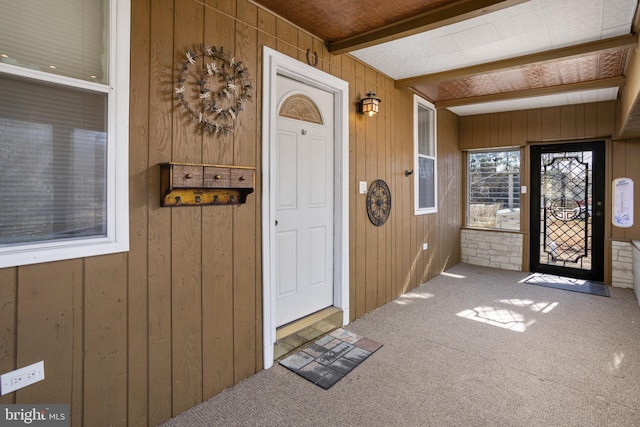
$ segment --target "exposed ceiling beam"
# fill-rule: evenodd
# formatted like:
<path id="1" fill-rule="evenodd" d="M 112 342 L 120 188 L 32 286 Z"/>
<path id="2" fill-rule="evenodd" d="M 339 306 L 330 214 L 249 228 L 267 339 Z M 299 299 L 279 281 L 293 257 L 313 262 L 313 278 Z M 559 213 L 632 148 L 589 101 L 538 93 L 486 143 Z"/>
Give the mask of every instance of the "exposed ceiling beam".
<path id="1" fill-rule="evenodd" d="M 553 86 L 541 88 L 521 90 L 474 97 L 462 98 L 435 102 L 435 108 L 446 108 L 474 104 L 507 100 L 536 97 L 578 91 L 601 89 L 615 87 L 621 87 L 625 82 L 625 77 L 614 77 L 598 80 Z"/>
<path id="2" fill-rule="evenodd" d="M 636 33 L 640 30 L 640 5 L 637 5 L 636 8 L 633 21 L 632 22 L 631 32 Z"/>
<path id="3" fill-rule="evenodd" d="M 609 49 L 613 49 L 630 48 L 636 46 L 638 42 L 638 34 L 630 34 L 610 38 L 552 50 L 481 64 L 435 73 L 408 78 L 396 80 L 394 84 L 396 88 L 403 88 L 446 81 L 464 77 L 469 77 L 481 74 L 494 72 L 531 64 L 543 63 L 549 61 L 573 57 Z"/>
<path id="4" fill-rule="evenodd" d="M 329 43 L 327 47 L 331 54 L 341 54 L 405 37 L 459 22 L 522 3 L 529 0 L 461 0 L 452 4 L 410 18 L 350 37 Z"/>

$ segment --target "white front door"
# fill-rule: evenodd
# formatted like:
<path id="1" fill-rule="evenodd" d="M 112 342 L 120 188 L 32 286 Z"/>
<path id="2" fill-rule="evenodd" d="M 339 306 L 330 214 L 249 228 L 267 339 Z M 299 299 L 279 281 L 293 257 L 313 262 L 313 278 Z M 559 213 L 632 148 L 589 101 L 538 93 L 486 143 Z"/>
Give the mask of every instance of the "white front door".
<path id="1" fill-rule="evenodd" d="M 272 175 L 275 179 L 275 234 L 276 326 L 280 326 L 327 307 L 333 305 L 334 268 L 334 159 L 333 94 L 278 75 L 277 90 L 278 111 L 274 168 Z"/>

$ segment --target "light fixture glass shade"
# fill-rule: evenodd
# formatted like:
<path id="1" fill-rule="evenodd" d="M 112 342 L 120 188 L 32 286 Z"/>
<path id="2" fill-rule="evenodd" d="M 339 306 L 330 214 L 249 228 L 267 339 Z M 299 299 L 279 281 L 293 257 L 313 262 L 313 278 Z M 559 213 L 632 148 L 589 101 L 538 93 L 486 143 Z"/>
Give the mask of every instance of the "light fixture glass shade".
<path id="1" fill-rule="evenodd" d="M 363 114 L 367 114 L 371 116 L 378 113 L 379 109 L 379 103 L 382 101 L 378 98 L 376 98 L 375 93 L 371 92 L 366 93 L 366 97 L 361 100 L 361 110 Z"/>

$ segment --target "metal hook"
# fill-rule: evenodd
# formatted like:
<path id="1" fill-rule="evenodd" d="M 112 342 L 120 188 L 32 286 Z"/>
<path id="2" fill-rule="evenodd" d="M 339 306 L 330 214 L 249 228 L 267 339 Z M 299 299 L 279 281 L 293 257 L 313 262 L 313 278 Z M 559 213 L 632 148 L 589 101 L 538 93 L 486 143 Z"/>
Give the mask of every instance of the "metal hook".
<path id="1" fill-rule="evenodd" d="M 405 176 L 407 176 L 407 177 L 411 175 L 413 173 L 413 169 L 411 170 L 405 170 Z"/>

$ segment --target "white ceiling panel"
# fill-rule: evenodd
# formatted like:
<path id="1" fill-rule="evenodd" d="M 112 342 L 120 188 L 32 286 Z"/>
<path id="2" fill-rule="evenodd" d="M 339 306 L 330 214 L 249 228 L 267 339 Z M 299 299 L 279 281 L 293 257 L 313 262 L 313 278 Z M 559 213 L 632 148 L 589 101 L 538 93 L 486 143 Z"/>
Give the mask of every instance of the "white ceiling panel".
<path id="1" fill-rule="evenodd" d="M 467 105 L 447 108 L 451 111 L 460 116 L 492 113 L 559 106 L 566 105 L 615 100 L 617 98 L 618 88 L 607 88 L 594 90 L 563 93 L 539 97 L 508 100 Z"/>

